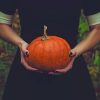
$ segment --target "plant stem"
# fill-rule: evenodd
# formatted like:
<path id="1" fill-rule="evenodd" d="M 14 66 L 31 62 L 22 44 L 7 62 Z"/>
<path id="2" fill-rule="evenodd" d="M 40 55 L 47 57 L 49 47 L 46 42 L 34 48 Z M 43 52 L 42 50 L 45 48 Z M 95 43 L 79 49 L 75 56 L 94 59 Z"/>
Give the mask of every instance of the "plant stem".
<path id="1" fill-rule="evenodd" d="M 43 40 L 43 41 L 48 39 L 47 32 L 47 27 L 48 26 L 44 25 L 44 32 L 43 36 L 41 40 Z"/>

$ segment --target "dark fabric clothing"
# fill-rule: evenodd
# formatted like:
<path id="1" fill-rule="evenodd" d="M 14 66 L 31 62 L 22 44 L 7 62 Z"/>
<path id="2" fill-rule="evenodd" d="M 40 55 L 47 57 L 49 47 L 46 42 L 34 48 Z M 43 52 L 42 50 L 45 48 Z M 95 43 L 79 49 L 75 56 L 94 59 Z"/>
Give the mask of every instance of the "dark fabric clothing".
<path id="1" fill-rule="evenodd" d="M 94 89 L 84 60 L 82 56 L 78 57 L 75 61 L 72 69 L 68 72 L 64 74 L 60 75 L 48 75 L 47 73 L 43 73 L 33 72 L 26 70 L 20 62 L 20 57 L 19 50 L 18 50 L 15 58 L 12 64 L 11 69 L 9 73 L 4 93 L 3 100 L 96 100 L 96 97 Z M 10 1 L 4 0 L 0 0 L 0 11 L 1 11 L 7 14 L 13 14 L 16 8 L 20 9 L 19 10 L 21 22 L 21 36 L 25 41 L 29 43 L 38 36 L 43 35 L 43 26 L 46 25 L 48 26 L 48 35 L 56 35 L 61 37 L 67 40 L 71 46 L 72 49 L 77 43 L 78 27 L 79 23 L 79 19 L 82 7 L 83 9 L 84 7 L 84 12 L 87 16 L 88 15 L 94 14 L 100 11 L 100 6 L 98 2 L 100 0 L 92 0 L 94 1 L 86 0 L 75 0 L 77 1 L 71 0 L 41 0 L 43 1 L 37 0 L 8 0 Z"/>
<path id="2" fill-rule="evenodd" d="M 49 75 L 45 73 L 43 74 L 35 72 L 34 73 L 26 70 L 20 63 L 20 57 L 19 59 L 17 58 L 21 56 L 18 53 L 13 63 L 9 74 L 8 79 L 5 90 L 4 95 L 4 96 L 3 100 L 75 100 L 73 99 L 80 100 L 96 100 L 96 97 L 94 89 L 92 84 L 91 81 L 89 74 L 84 61 L 82 58 L 82 57 L 77 58 L 74 63 L 73 69 L 66 73 L 61 75 Z"/>

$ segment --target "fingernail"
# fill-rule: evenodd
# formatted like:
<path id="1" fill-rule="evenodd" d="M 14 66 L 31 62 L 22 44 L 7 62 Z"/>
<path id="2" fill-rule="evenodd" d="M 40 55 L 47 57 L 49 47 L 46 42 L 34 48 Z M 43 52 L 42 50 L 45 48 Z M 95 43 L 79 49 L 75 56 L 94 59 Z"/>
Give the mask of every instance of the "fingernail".
<path id="1" fill-rule="evenodd" d="M 75 55 L 71 52 L 70 51 L 69 57 L 73 57 Z"/>
<path id="2" fill-rule="evenodd" d="M 29 56 L 28 52 L 25 52 L 25 56 L 29 57 L 27 56 Z"/>
<path id="3" fill-rule="evenodd" d="M 72 57 L 76 55 L 76 53 L 74 52 L 70 52 L 69 57 Z"/>

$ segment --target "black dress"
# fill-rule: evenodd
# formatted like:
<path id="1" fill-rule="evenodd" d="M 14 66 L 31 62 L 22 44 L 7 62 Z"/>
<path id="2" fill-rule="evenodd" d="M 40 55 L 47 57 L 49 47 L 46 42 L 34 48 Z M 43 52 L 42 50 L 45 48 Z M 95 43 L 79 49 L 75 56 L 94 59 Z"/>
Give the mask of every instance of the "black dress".
<path id="1" fill-rule="evenodd" d="M 9 73 L 3 97 L 3 100 L 96 100 L 96 96 L 95 93 L 86 64 L 82 56 L 79 56 L 75 61 L 72 69 L 66 73 L 61 75 L 48 75 L 47 73 L 43 73 L 33 72 L 26 70 L 20 62 L 20 54 L 19 49 L 16 54 L 15 58 L 12 64 L 11 69 Z M 20 9 L 19 10 L 21 22 L 21 36 L 25 41 L 29 43 L 38 36 L 43 35 L 43 26 L 46 25 L 48 26 L 48 35 L 56 35 L 61 37 L 65 39 L 70 43 L 72 49 L 77 43 L 77 39 L 78 31 L 79 20 L 81 9 L 82 8 L 84 9 L 84 13 L 87 15 L 91 15 L 96 13 L 100 11 L 100 9 L 99 0 L 70 0 L 0 0 L 0 11 L 1 11 L 7 14 L 13 14 L 16 8 Z"/>

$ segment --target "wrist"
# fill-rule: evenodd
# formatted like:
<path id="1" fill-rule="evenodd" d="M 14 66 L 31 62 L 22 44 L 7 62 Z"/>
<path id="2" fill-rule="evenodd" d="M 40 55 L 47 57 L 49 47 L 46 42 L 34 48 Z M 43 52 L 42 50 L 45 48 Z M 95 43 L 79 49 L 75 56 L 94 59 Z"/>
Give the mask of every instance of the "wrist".
<path id="1" fill-rule="evenodd" d="M 27 43 L 23 40 L 20 41 L 18 41 L 17 45 L 19 49 L 22 49 L 23 44 Z"/>

